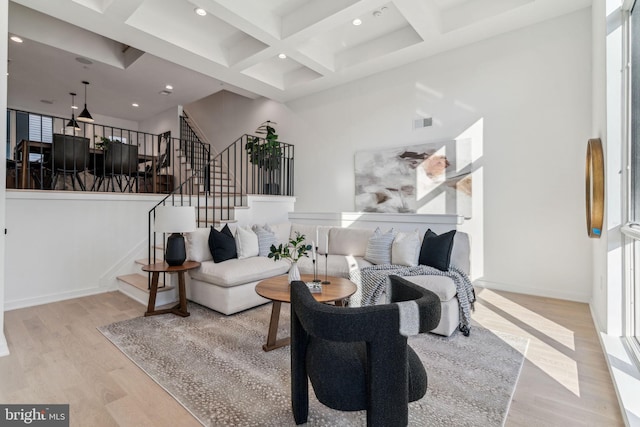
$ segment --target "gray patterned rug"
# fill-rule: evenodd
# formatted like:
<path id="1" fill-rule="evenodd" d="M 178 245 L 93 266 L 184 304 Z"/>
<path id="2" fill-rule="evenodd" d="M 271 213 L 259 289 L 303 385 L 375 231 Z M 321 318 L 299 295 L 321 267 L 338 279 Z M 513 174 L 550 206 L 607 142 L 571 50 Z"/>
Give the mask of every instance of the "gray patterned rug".
<path id="1" fill-rule="evenodd" d="M 295 426 L 290 408 L 289 346 L 265 353 L 261 347 L 265 341 L 271 308 L 270 304 L 230 316 L 224 316 L 193 303 L 189 303 L 190 317 L 184 318 L 172 315 L 135 318 L 98 328 L 105 336 L 206 426 Z M 426 334 L 410 338 L 410 344 L 421 358 L 428 373 L 428 392 L 424 398 L 409 405 L 410 426 L 499 426 L 503 424 L 524 358 L 528 339 L 506 335 L 499 336 L 478 325 L 474 325 L 470 337 L 465 337 L 458 333 L 449 338 Z M 319 403 L 311 391 L 308 426 L 365 426 L 365 412 L 343 412 L 332 410 Z M 288 303 L 283 305 L 278 337 L 287 336 L 289 324 Z"/>

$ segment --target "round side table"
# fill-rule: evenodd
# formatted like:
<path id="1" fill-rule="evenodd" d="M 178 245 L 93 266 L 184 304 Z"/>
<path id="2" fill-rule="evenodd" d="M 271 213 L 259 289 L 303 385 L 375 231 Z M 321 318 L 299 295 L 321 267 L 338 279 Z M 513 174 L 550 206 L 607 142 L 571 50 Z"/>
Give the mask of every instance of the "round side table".
<path id="1" fill-rule="evenodd" d="M 189 270 L 197 268 L 201 265 L 200 262 L 192 261 L 187 261 L 179 266 L 171 266 L 164 262 L 146 265 L 141 268 L 144 271 L 152 273 L 152 280 L 147 311 L 145 312 L 144 316 L 149 316 L 168 313 L 172 313 L 184 317 L 191 315 L 187 310 L 187 303 L 186 294 L 184 273 Z M 159 273 L 177 273 L 179 281 L 179 303 L 173 307 L 165 309 L 155 310 L 155 304 L 158 287 Z"/>

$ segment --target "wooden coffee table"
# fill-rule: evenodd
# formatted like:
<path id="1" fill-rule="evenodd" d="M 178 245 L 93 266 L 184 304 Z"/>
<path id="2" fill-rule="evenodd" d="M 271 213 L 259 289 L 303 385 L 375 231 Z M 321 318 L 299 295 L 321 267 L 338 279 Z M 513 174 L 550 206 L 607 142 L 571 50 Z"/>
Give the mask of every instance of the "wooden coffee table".
<path id="1" fill-rule="evenodd" d="M 258 294 L 263 297 L 273 301 L 272 310 L 267 338 L 267 342 L 263 346 L 263 351 L 269 351 L 290 344 L 290 337 L 277 340 L 277 333 L 282 302 L 290 303 L 290 288 L 287 275 L 283 275 L 263 280 L 257 284 L 255 289 Z M 322 293 L 312 293 L 316 300 L 320 302 L 335 302 L 336 305 L 342 306 L 343 300 L 355 293 L 357 289 L 356 285 L 347 279 L 339 277 L 335 277 L 330 276 L 327 278 L 331 283 L 323 286 Z M 310 282 L 313 280 L 313 275 L 301 275 L 301 281 Z"/>

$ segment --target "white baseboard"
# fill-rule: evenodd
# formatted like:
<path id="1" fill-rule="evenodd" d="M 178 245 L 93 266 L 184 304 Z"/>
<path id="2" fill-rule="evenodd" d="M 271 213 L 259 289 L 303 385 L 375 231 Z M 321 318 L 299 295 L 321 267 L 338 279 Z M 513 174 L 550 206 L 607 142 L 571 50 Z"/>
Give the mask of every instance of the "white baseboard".
<path id="1" fill-rule="evenodd" d="M 591 295 L 569 292 L 564 292 L 560 289 L 549 290 L 512 284 L 505 284 L 478 279 L 473 281 L 473 285 L 476 286 L 494 290 L 503 291 L 535 296 L 565 300 L 584 303 L 589 303 L 591 299 Z"/>
<path id="2" fill-rule="evenodd" d="M 7 342 L 5 337 L 3 331 L 0 331 L 0 357 L 8 356 L 10 354 Z"/>
<path id="3" fill-rule="evenodd" d="M 5 301 L 4 310 L 7 311 L 40 305 L 55 302 L 81 297 L 109 292 L 114 289 L 106 289 L 98 287 L 92 288 L 60 293 L 19 300 L 9 301 Z"/>

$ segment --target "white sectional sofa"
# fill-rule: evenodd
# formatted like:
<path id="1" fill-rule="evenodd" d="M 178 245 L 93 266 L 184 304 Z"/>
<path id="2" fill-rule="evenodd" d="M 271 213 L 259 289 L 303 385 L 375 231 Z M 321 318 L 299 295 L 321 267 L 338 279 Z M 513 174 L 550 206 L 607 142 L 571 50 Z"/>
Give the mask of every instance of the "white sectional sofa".
<path id="1" fill-rule="evenodd" d="M 255 293 L 255 286 L 261 280 L 278 275 L 287 274 L 290 263 L 285 260 L 275 261 L 264 256 L 253 256 L 241 259 L 233 259 L 218 263 L 214 263 L 208 244 L 210 228 L 202 228 L 187 235 L 187 255 L 189 259 L 202 262 L 201 268 L 189 271 L 190 281 L 187 287 L 188 299 L 228 315 L 269 302 Z M 326 275 L 348 278 L 351 270 L 372 265 L 365 257 L 367 246 L 374 230 L 358 228 L 348 228 L 282 223 L 269 225 L 275 234 L 277 243 L 285 243 L 298 232 L 304 235 L 308 244 L 315 241 L 318 248 L 317 261 L 317 273 L 319 278 L 324 279 L 326 265 Z M 407 279 L 436 293 L 440 298 L 442 305 L 442 315 L 440 323 L 433 333 L 448 336 L 452 334 L 459 325 L 459 310 L 455 284 L 450 277 L 431 275 L 407 276 Z M 457 231 L 455 235 L 450 263 L 469 275 L 470 268 L 470 251 L 469 236 L 465 233 Z M 298 263 L 301 274 L 313 274 L 313 263 L 311 258 L 302 258 Z M 231 227 L 232 231 L 235 236 L 235 227 Z"/>

